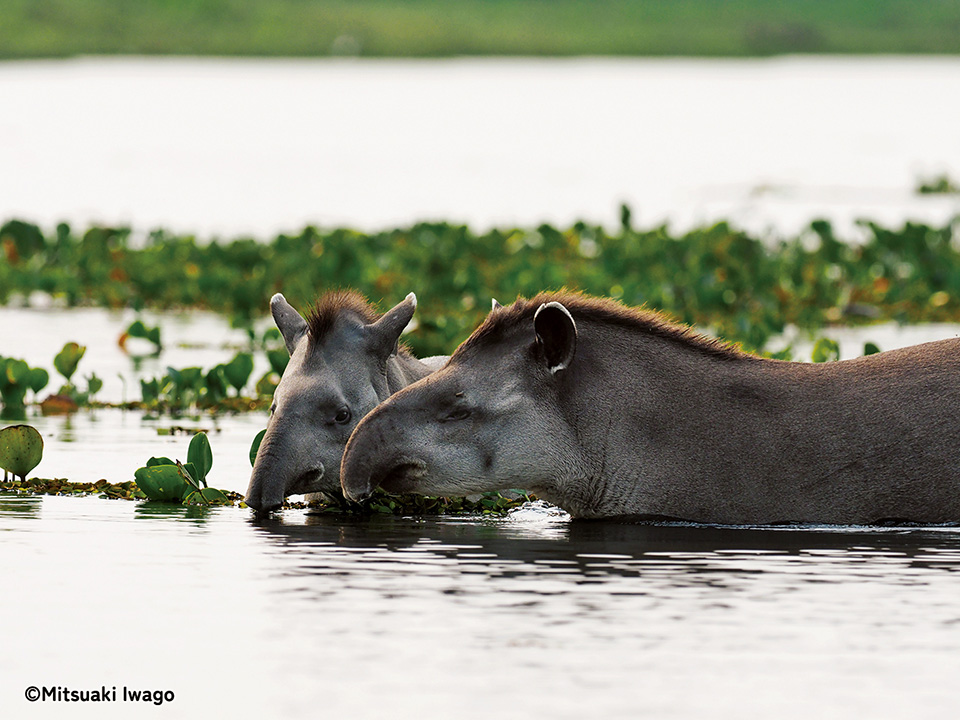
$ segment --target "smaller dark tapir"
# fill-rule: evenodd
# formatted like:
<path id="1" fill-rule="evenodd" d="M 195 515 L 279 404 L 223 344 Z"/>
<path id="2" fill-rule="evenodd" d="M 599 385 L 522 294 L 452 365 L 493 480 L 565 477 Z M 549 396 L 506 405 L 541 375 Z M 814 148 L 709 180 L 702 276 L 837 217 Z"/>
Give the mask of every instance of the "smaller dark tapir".
<path id="1" fill-rule="evenodd" d="M 522 487 L 582 518 L 621 517 L 682 520 L 723 524 L 811 523 L 815 524 L 940 523 L 960 521 L 960 339 L 949 339 L 841 362 L 814 364 L 765 360 L 670 323 L 654 313 L 576 294 L 544 294 L 494 311 L 440 370 L 393 395 L 359 423 L 346 446 L 341 471 L 342 490 L 352 499 L 364 498 L 378 485 L 391 492 L 455 495 Z"/>
<path id="2" fill-rule="evenodd" d="M 340 491 L 339 469 L 342 453 L 349 435 L 361 418 L 393 392 L 432 372 L 448 359 L 442 355 L 418 361 L 398 340 L 412 318 L 417 304 L 413 292 L 381 317 L 359 292 L 335 291 L 322 296 L 305 319 L 279 293 L 271 299 L 271 310 L 291 357 L 275 392 L 265 435 L 256 458 L 245 500 L 253 509 L 266 511 L 280 506 L 287 495 Z"/>

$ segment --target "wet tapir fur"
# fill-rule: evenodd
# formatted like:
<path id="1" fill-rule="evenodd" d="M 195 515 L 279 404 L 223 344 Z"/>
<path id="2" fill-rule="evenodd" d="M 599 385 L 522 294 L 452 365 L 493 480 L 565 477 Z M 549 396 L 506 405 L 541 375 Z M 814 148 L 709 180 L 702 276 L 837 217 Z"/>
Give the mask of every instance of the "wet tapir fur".
<path id="1" fill-rule="evenodd" d="M 722 524 L 807 523 L 811 524 L 940 523 L 960 521 L 960 339 L 948 339 L 845 361 L 814 364 L 763 359 L 671 323 L 658 314 L 579 294 L 543 294 L 495 311 L 456 351 L 444 368 L 390 397 L 356 427 L 345 450 L 340 478 L 347 497 L 361 499 L 378 486 L 393 492 L 456 495 L 522 487 L 582 518 L 621 517 L 682 520 Z"/>
<path id="2" fill-rule="evenodd" d="M 265 511 L 279 507 L 288 495 L 340 491 L 339 471 L 342 452 L 350 433 L 362 417 L 392 393 L 433 371 L 448 358 L 439 356 L 419 361 L 398 340 L 414 314 L 417 297 L 412 293 L 381 317 L 359 292 L 341 291 L 326 293 L 304 319 L 279 293 L 270 300 L 272 314 L 291 357 L 275 392 L 265 435 L 258 451 L 245 499 L 250 508 Z"/>

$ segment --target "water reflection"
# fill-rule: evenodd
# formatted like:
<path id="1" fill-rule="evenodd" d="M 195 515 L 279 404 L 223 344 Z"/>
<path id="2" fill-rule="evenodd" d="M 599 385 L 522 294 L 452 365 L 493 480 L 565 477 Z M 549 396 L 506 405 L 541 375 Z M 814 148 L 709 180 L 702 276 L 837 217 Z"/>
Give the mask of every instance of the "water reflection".
<path id="1" fill-rule="evenodd" d="M 42 501 L 40 497 L 35 495 L 22 494 L 0 490 L 0 518 L 6 517 L 17 518 L 35 518 L 39 517 Z"/>
<path id="2" fill-rule="evenodd" d="M 578 582 L 603 578 L 671 577 L 677 582 L 723 583 L 723 576 L 757 573 L 789 573 L 791 577 L 819 582 L 844 577 L 875 577 L 886 582 L 917 582 L 917 575 L 892 576 L 889 570 L 951 572 L 960 569 L 960 530 L 953 528 L 758 528 L 754 529 L 685 525 L 622 524 L 611 522 L 549 520 L 541 522 L 518 522 L 511 519 L 455 518 L 408 519 L 385 517 L 362 519 L 324 515 L 306 516 L 292 520 L 276 517 L 250 521 L 279 553 L 300 560 L 285 571 L 297 575 L 334 568 L 357 573 L 374 566 L 378 571 L 417 572 L 428 566 L 455 564 L 460 572 L 480 568 L 492 577 L 566 575 Z"/>

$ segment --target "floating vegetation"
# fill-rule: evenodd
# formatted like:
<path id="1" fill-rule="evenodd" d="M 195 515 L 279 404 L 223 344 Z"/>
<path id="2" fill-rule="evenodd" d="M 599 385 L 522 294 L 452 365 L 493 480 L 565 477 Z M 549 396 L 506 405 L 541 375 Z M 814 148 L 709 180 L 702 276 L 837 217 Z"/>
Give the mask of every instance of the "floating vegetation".
<path id="1" fill-rule="evenodd" d="M 25 481 L 27 474 L 37 467 L 43 456 L 43 440 L 41 435 L 34 427 L 27 425 L 13 425 L 0 430 L 0 466 L 5 472 L 5 481 L 9 472 Z"/>
<path id="2" fill-rule="evenodd" d="M 213 408 L 242 411 L 258 408 L 268 400 L 275 388 L 275 384 L 269 387 L 269 393 L 261 395 L 259 400 L 242 397 L 242 390 L 247 384 L 253 369 L 253 354 L 241 352 L 237 354 L 230 362 L 218 364 L 206 372 L 201 367 L 174 368 L 169 366 L 164 376 L 140 380 L 141 396 L 141 408 L 158 411 L 183 412 L 193 409 Z M 234 395 L 229 395 L 229 387 L 234 389 Z"/>
<path id="3" fill-rule="evenodd" d="M 916 191 L 919 194 L 960 194 L 960 185 L 947 175 L 943 174 L 938 176 L 921 180 L 917 186 Z"/>
<path id="4" fill-rule="evenodd" d="M 321 500 L 312 503 L 284 501 L 283 509 L 308 509 L 325 514 L 344 514 L 364 516 L 387 514 L 402 516 L 462 515 L 501 515 L 528 502 L 535 501 L 536 497 L 519 490 L 485 493 L 476 496 L 453 498 L 425 496 L 411 494 L 391 495 L 378 488 L 373 493 L 371 497 L 362 503 L 353 503 L 341 497 L 324 494 Z"/>
<path id="5" fill-rule="evenodd" d="M 99 494 L 103 497 L 114 499 L 146 499 L 146 495 L 141 492 L 134 481 L 129 481 L 117 484 L 112 484 L 103 479 L 93 483 L 77 483 L 61 478 L 46 479 L 34 477 L 26 480 L 5 481 L 0 484 L 0 490 L 23 492 L 51 495 L 82 495 Z"/>
<path id="6" fill-rule="evenodd" d="M 312 227 L 262 243 L 251 239 L 203 241 L 159 230 L 134 243 L 129 229 L 94 227 L 81 234 L 62 224 L 50 238 L 34 225 L 13 220 L 0 227 L 0 244 L 17 249 L 0 268 L 0 302 L 42 291 L 69 305 L 168 309 L 199 308 L 227 314 L 238 327 L 249 327 L 267 312 L 269 298 L 280 289 L 294 305 L 305 309 L 323 290 L 351 286 L 373 299 L 389 301 L 415 290 L 421 302 L 417 330 L 405 338 L 419 356 L 448 353 L 483 320 L 491 296 L 506 302 L 517 296 L 565 287 L 661 310 L 682 322 L 704 328 L 751 351 L 760 351 L 788 325 L 813 333 L 827 326 L 887 321 L 909 322 L 960 321 L 960 254 L 956 221 L 941 227 L 910 223 L 897 230 L 862 222 L 863 242 L 849 243 L 837 237 L 830 223 L 818 220 L 796 238 L 777 240 L 753 236 L 723 223 L 675 235 L 665 226 L 643 230 L 633 229 L 631 213 L 625 208 L 618 232 L 580 223 L 566 230 L 549 227 L 492 230 L 478 235 L 463 226 L 435 223 L 370 234 L 341 229 L 321 230 Z M 223 383 L 222 394 L 237 386 L 248 363 L 236 357 L 210 380 Z M 264 337 L 263 348 L 277 350 L 272 376 L 279 377 L 285 357 Z"/>
<path id="7" fill-rule="evenodd" d="M 41 368 L 30 368 L 28 364 L 22 360 L 0 356 L 0 397 L 3 407 L 0 417 L 11 419 L 25 419 L 25 401 L 27 390 L 31 390 L 35 396 L 49 383 L 49 375 L 47 371 Z"/>
<path id="8" fill-rule="evenodd" d="M 228 505 L 234 503 L 225 492 L 208 486 L 206 481 L 206 477 L 213 465 L 213 453 L 206 433 L 198 432 L 193 437 L 189 446 L 186 463 L 164 457 L 151 457 L 144 466 L 135 471 L 136 484 L 145 496 L 152 500 L 167 502 L 176 502 L 188 505 Z"/>

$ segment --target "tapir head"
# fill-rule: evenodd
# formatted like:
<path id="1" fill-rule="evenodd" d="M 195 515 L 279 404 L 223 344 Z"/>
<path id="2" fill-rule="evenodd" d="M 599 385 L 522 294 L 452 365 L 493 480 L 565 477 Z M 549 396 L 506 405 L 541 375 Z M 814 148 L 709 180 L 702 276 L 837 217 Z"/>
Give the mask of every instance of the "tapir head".
<path id="1" fill-rule="evenodd" d="M 340 491 L 340 466 L 343 449 L 356 423 L 388 396 L 387 365 L 397 355 L 399 336 L 411 319 L 416 306 L 416 298 L 412 293 L 380 318 L 361 296 L 351 291 L 327 294 L 305 319 L 279 293 L 271 299 L 271 311 L 290 354 L 290 361 L 275 392 L 266 431 L 255 461 L 245 500 L 254 509 L 265 511 L 280 506 L 286 496 L 295 494 Z"/>
<path id="2" fill-rule="evenodd" d="M 496 305 L 489 318 L 454 354 L 444 368 L 397 392 L 364 418 L 350 438 L 342 461 L 341 478 L 345 497 L 363 500 L 378 486 L 388 491 L 452 496 L 523 487 L 549 499 L 553 494 L 556 479 L 580 472 L 575 467 L 577 439 L 560 406 L 570 390 L 578 333 L 571 313 L 559 302 L 549 302 L 536 309 L 527 303 L 503 309 Z"/>

